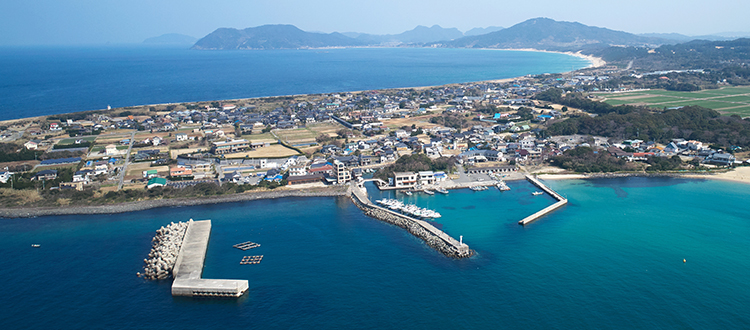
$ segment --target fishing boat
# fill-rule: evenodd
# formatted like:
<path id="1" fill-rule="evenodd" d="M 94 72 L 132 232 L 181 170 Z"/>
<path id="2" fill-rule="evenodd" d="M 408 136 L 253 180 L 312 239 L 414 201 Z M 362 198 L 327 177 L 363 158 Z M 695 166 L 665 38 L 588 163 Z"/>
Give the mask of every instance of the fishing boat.
<path id="1" fill-rule="evenodd" d="M 536 192 L 532 192 L 532 195 L 536 196 L 541 195 L 544 193 L 540 191 L 534 191 Z"/>
<path id="2" fill-rule="evenodd" d="M 410 191 L 404 191 L 404 192 L 407 196 L 411 196 L 414 194 Z"/>
<path id="3" fill-rule="evenodd" d="M 429 195 L 434 195 L 435 193 L 433 191 L 425 189 L 424 191 L 423 189 L 423 192 Z"/>
<path id="4" fill-rule="evenodd" d="M 503 180 L 502 180 L 497 184 L 497 188 L 501 191 L 507 191 L 511 190 Z"/>
<path id="5" fill-rule="evenodd" d="M 436 191 L 443 194 L 448 194 L 449 192 L 449 191 L 441 187 L 437 188 L 434 190 Z"/>
<path id="6" fill-rule="evenodd" d="M 31 244 L 31 247 L 36 248 L 40 248 L 41 245 L 39 244 Z"/>
<path id="7" fill-rule="evenodd" d="M 480 191 L 487 190 L 488 188 L 484 186 L 473 186 L 468 188 L 472 189 L 470 190 L 476 191 Z"/>

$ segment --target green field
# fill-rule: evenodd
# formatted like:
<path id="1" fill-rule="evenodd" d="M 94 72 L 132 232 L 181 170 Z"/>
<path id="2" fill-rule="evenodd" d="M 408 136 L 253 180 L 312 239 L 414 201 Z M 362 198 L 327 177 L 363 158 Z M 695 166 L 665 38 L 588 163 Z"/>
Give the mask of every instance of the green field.
<path id="1" fill-rule="evenodd" d="M 87 136 L 83 137 L 79 137 L 62 139 L 62 140 L 57 143 L 63 145 L 68 145 L 75 144 L 75 141 L 80 140 L 87 142 L 91 142 L 95 141 L 97 137 L 95 136 Z"/>
<path id="2" fill-rule="evenodd" d="M 604 97 L 606 103 L 614 105 L 622 105 L 626 104 L 635 105 L 645 105 L 657 108 L 667 108 L 694 105 L 713 109 L 727 115 L 734 114 L 738 114 L 742 116 L 750 116 L 750 87 L 743 86 L 741 87 L 727 87 L 715 90 L 707 90 L 692 92 L 686 92 L 659 90 L 640 91 L 625 93 L 619 93 L 599 94 L 599 96 Z"/>

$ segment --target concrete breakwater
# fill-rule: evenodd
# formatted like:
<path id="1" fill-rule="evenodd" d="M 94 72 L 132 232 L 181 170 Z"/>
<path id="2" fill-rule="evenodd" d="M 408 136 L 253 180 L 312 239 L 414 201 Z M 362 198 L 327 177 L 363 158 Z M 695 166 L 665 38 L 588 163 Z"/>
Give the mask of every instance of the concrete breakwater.
<path id="1" fill-rule="evenodd" d="M 527 174 L 526 179 L 539 188 L 543 190 L 558 201 L 552 205 L 545 208 L 517 222 L 521 225 L 525 225 L 537 220 L 547 214 L 567 204 L 568 200 L 559 194 L 542 183 L 537 179 Z"/>
<path id="2" fill-rule="evenodd" d="M 425 221 L 419 220 L 376 206 L 369 201 L 359 187 L 352 187 L 352 199 L 355 205 L 362 210 L 365 215 L 369 216 L 405 229 L 413 235 L 421 239 L 429 246 L 449 257 L 454 258 L 466 258 L 472 256 L 474 251 L 470 249 L 468 245 L 454 239 Z"/>
<path id="3" fill-rule="evenodd" d="M 163 226 L 156 231 L 156 234 L 152 240 L 152 247 L 147 259 L 144 259 L 144 272 L 136 275 L 149 280 L 162 280 L 170 277 L 179 254 L 188 225 L 185 221 L 176 223 L 173 222 L 166 226 Z"/>
<path id="4" fill-rule="evenodd" d="M 265 191 L 256 191 L 237 194 L 207 197 L 183 198 L 149 200 L 107 205 L 52 207 L 32 207 L 0 209 L 0 218 L 24 218 L 53 215 L 69 215 L 110 214 L 131 212 L 163 207 L 174 207 L 224 203 L 291 197 L 318 197 L 347 196 L 349 192 L 345 186 L 311 189 L 280 189 Z"/>

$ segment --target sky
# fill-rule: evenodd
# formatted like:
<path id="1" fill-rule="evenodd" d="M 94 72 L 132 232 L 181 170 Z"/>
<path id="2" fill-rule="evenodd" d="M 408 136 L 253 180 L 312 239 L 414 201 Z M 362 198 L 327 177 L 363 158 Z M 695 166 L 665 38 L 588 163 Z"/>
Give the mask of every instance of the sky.
<path id="1" fill-rule="evenodd" d="M 546 17 L 560 21 L 575 21 L 588 25 L 635 33 L 679 33 L 692 36 L 729 32 L 750 32 L 750 21 L 746 18 L 750 10 L 750 0 L 631 0 L 627 1 L 585 0 L 526 0 L 522 1 L 492 0 L 385 0 L 369 1 L 347 0 L 76 0 L 7 0 L 0 2 L 0 45 L 63 45 L 139 43 L 147 38 L 169 33 L 178 33 L 200 38 L 220 27 L 243 28 L 269 24 L 292 24 L 306 31 L 325 32 L 356 32 L 376 34 L 397 34 L 421 25 L 439 25 L 446 28 L 455 27 L 464 32 L 475 27 L 499 26 L 508 27 L 531 18 Z"/>

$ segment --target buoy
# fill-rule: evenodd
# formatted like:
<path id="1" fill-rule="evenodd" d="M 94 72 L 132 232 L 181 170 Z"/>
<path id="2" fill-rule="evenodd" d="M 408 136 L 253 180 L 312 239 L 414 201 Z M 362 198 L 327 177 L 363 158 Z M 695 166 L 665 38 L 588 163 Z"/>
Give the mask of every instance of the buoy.
<path id="1" fill-rule="evenodd" d="M 686 259 L 683 259 L 683 263 L 686 263 Z"/>

